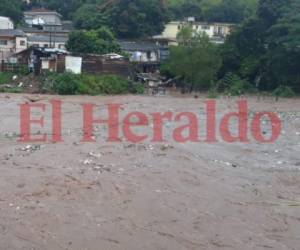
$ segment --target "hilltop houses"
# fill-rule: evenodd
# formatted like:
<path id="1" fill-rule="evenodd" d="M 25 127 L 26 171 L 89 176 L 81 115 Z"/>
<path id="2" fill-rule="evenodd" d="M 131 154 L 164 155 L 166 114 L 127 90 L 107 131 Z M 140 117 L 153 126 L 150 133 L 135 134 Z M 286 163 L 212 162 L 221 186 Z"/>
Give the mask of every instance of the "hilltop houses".
<path id="1" fill-rule="evenodd" d="M 27 48 L 27 39 L 26 35 L 23 31 L 18 29 L 14 29 L 14 25 L 12 21 L 9 18 L 5 17 L 0 17 L 0 58 L 1 62 L 3 61 L 7 61 L 10 56 L 23 50 Z"/>
<path id="2" fill-rule="evenodd" d="M 11 56 L 24 50 L 32 46 L 40 48 L 46 48 L 65 49 L 69 34 L 73 28 L 71 22 L 62 20 L 62 16 L 55 11 L 43 9 L 32 9 L 34 10 L 24 12 L 24 26 L 14 30 L 14 25 L 10 18 L 6 17 L 0 17 L 0 61 L 9 62 Z"/>
<path id="3" fill-rule="evenodd" d="M 214 43 L 221 44 L 225 42 L 225 39 L 230 33 L 234 24 L 228 23 L 219 23 L 197 22 L 194 17 L 189 17 L 182 21 L 172 21 L 166 24 L 165 28 L 162 34 L 153 37 L 154 39 L 159 40 L 169 40 L 169 45 L 176 45 L 178 44 L 177 40 L 177 36 L 180 31 L 185 27 L 191 27 L 195 34 L 206 34 L 210 39 Z"/>

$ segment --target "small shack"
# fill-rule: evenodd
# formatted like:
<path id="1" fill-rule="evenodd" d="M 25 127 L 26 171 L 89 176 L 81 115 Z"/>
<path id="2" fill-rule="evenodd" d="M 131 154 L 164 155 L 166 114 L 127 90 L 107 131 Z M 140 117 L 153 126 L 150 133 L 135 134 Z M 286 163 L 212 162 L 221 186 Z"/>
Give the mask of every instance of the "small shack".
<path id="1" fill-rule="evenodd" d="M 14 55 L 17 60 L 17 63 L 22 64 L 27 64 L 29 72 L 33 72 L 37 75 L 41 74 L 41 73 L 46 71 L 55 72 L 65 72 L 65 56 L 69 54 L 66 50 L 51 48 L 43 48 L 31 47 L 27 49 Z"/>

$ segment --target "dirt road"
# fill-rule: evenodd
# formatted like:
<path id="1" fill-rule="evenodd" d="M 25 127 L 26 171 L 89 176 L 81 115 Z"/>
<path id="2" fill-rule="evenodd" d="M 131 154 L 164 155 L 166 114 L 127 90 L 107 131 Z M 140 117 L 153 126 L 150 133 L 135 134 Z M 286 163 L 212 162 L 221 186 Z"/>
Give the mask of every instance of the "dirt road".
<path id="1" fill-rule="evenodd" d="M 276 142 L 271 144 L 263 144 L 252 141 L 244 144 L 219 142 L 211 144 L 203 142 L 191 143 L 176 143 L 172 141 L 161 143 L 146 142 L 137 144 L 126 142 L 112 143 L 104 142 L 108 132 L 105 126 L 96 126 L 95 135 L 96 143 L 81 143 L 82 131 L 81 102 L 92 102 L 99 105 L 99 116 L 106 116 L 104 103 L 123 103 L 122 112 L 139 111 L 147 113 L 171 111 L 175 112 L 188 111 L 197 113 L 201 120 L 205 121 L 204 98 L 154 97 L 132 96 L 100 97 L 56 97 L 63 101 L 62 121 L 64 143 L 17 143 L 19 133 L 19 104 L 28 101 L 28 96 L 0 94 L 1 135 L 0 148 L 0 249 L 8 250 L 27 249 L 42 250 L 46 249 L 103 250 L 140 250 L 229 249 L 242 250 L 283 249 L 299 250 L 300 241 L 300 99 L 275 101 L 270 98 L 264 99 L 248 98 L 250 113 L 264 110 L 277 112 L 283 122 L 282 134 Z M 217 100 L 218 110 L 217 117 L 227 112 L 236 110 L 235 99 L 221 99 Z M 53 97 L 43 95 L 38 103 L 47 103 L 45 119 L 46 130 L 51 131 L 51 110 L 48 101 Z M 165 126 L 166 136 L 170 135 L 174 125 L 166 122 Z M 36 137 L 45 131 L 35 126 Z M 33 115 L 38 116 L 40 112 L 34 111 Z M 147 130 L 151 131 L 151 124 Z"/>

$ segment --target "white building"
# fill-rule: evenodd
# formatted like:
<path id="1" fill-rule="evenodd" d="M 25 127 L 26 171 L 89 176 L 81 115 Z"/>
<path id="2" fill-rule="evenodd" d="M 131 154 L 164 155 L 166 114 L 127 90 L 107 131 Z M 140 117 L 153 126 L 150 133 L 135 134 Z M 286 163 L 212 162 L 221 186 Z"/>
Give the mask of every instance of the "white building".
<path id="1" fill-rule="evenodd" d="M 197 22 L 193 19 L 190 18 L 185 21 L 173 21 L 167 24 L 166 23 L 165 29 L 161 35 L 153 37 L 156 39 L 168 39 L 171 41 L 176 41 L 178 33 L 185 27 L 191 27 L 194 32 L 199 34 L 204 33 L 214 42 L 217 43 L 222 43 L 226 40 L 225 39 L 230 33 L 233 26 L 233 24 L 227 23 L 213 23 L 201 22 Z"/>
<path id="2" fill-rule="evenodd" d="M 0 60 L 7 61 L 14 54 L 22 51 L 26 49 L 27 49 L 27 38 L 24 32 L 20 30 L 8 29 L 0 29 Z"/>
<path id="3" fill-rule="evenodd" d="M 48 26 L 62 26 L 62 20 L 61 22 L 62 17 L 60 14 L 55 11 L 48 10 L 44 9 L 32 9 L 34 10 L 24 12 L 24 20 L 30 27 L 35 25 Z"/>
<path id="4" fill-rule="evenodd" d="M 0 29 L 14 29 L 14 25 L 10 18 L 6 17 L 4 17 L 0 16 Z"/>

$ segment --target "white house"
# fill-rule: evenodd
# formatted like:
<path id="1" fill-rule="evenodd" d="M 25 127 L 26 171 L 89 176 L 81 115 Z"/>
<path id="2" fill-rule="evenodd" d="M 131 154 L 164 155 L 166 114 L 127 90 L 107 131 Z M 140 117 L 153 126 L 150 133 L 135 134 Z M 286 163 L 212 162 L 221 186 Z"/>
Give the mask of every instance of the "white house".
<path id="1" fill-rule="evenodd" d="M 38 25 L 45 26 L 62 26 L 62 20 L 61 22 L 62 17 L 60 14 L 55 11 L 48 10 L 44 9 L 32 9 L 34 10 L 26 11 L 24 13 L 24 21 L 30 26 Z"/>
<path id="2" fill-rule="evenodd" d="M 162 34 L 154 37 L 156 39 L 168 39 L 171 41 L 176 41 L 178 33 L 185 27 L 189 26 L 190 27 L 191 27 L 194 32 L 199 34 L 204 33 L 210 38 L 212 42 L 219 43 L 223 43 L 225 40 L 226 36 L 228 36 L 232 30 L 233 24 L 227 23 L 213 23 L 201 22 L 197 22 L 192 18 L 188 18 L 187 20 L 183 21 L 173 21 L 166 24 L 165 29 Z"/>
<path id="3" fill-rule="evenodd" d="M 11 19 L 7 17 L 0 16 L 0 29 L 14 29 L 14 25 Z"/>
<path id="4" fill-rule="evenodd" d="M 20 30 L 10 29 L 0 29 L 0 60 L 6 61 L 14 54 L 22 51 L 26 49 L 27 49 L 27 38 L 24 32 Z"/>

